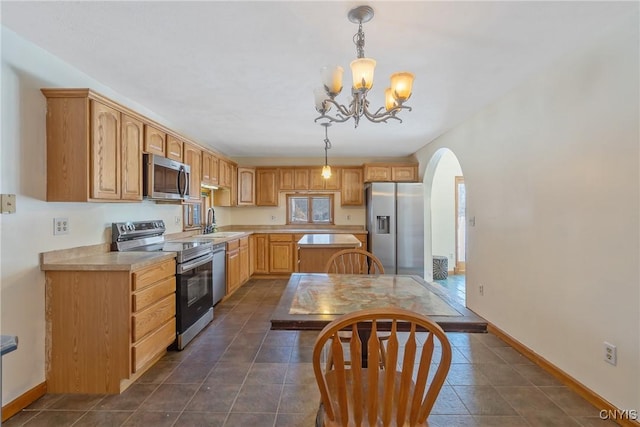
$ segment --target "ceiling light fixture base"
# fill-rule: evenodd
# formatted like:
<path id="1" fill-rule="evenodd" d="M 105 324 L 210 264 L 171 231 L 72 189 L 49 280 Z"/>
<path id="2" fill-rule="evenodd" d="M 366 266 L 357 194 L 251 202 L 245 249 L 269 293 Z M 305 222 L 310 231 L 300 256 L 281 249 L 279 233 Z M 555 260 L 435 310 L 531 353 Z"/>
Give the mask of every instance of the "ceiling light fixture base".
<path id="1" fill-rule="evenodd" d="M 365 23 L 371 21 L 374 16 L 374 11 L 372 7 L 365 5 L 359 6 L 350 10 L 347 16 L 350 22 L 357 24 Z"/>

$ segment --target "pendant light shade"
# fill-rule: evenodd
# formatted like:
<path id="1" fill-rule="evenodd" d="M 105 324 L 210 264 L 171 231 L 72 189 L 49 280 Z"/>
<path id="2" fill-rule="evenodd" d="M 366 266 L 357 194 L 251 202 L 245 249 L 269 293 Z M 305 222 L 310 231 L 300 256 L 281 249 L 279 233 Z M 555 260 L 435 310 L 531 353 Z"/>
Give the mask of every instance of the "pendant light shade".
<path id="1" fill-rule="evenodd" d="M 373 84 L 374 72 L 376 64 L 376 60 L 369 58 L 358 58 L 350 63 L 353 79 L 353 88 L 356 90 L 370 90 Z"/>
<path id="2" fill-rule="evenodd" d="M 412 90 L 412 86 L 414 78 L 413 74 L 409 72 L 398 72 L 391 75 L 391 87 L 394 98 L 400 103 L 404 102 L 411 96 Z"/>
<path id="3" fill-rule="evenodd" d="M 328 94 L 332 97 L 334 97 L 340 93 L 344 84 L 342 84 L 344 69 L 338 65 L 334 67 L 323 67 L 321 72 L 324 88 Z"/>

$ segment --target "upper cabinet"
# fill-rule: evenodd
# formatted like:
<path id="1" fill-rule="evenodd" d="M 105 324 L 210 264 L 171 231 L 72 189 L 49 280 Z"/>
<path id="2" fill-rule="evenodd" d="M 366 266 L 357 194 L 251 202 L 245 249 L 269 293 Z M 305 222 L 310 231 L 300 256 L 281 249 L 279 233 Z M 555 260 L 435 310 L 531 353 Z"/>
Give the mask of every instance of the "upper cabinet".
<path id="1" fill-rule="evenodd" d="M 237 171 L 238 181 L 237 202 L 238 206 L 248 206 L 255 205 L 256 200 L 255 181 L 255 169 L 244 167 L 238 167 Z"/>
<path id="2" fill-rule="evenodd" d="M 219 185 L 219 158 L 212 153 L 208 151 L 203 151 L 202 156 L 202 183 L 206 185 L 217 186 Z"/>
<path id="3" fill-rule="evenodd" d="M 47 201 L 70 201 L 74 202 L 138 200 L 142 200 L 142 165 L 141 152 L 143 141 L 143 126 L 140 120 L 123 113 L 118 105 L 86 89 L 41 89 L 47 100 L 46 128 L 47 146 Z"/>
<path id="4" fill-rule="evenodd" d="M 341 178 L 342 182 L 341 195 L 341 206 L 360 206 L 364 204 L 363 168 L 359 167 L 346 167 L 341 169 Z"/>
<path id="5" fill-rule="evenodd" d="M 341 173 L 339 168 L 332 167 L 332 174 L 330 178 L 326 179 L 322 176 L 322 166 L 317 168 L 310 168 L 309 173 L 310 184 L 309 189 L 314 190 L 339 191 L 341 188 L 340 181 L 340 177 Z"/>
<path id="6" fill-rule="evenodd" d="M 219 178 L 218 185 L 221 187 L 231 188 L 233 182 L 232 175 L 232 164 L 224 159 L 219 159 L 219 167 L 218 165 Z"/>
<path id="7" fill-rule="evenodd" d="M 190 166 L 189 187 L 189 196 L 188 200 L 195 201 L 199 201 L 201 198 L 201 193 L 200 189 L 201 185 L 201 173 L 202 151 L 200 147 L 184 142 L 183 155 L 184 163 Z"/>
<path id="8" fill-rule="evenodd" d="M 418 182 L 418 163 L 373 163 L 373 164 L 364 164 L 364 182 Z"/>
<path id="9" fill-rule="evenodd" d="M 309 168 L 303 167 L 294 167 L 290 168 L 279 168 L 279 190 L 283 191 L 294 190 L 292 191 L 306 190 L 310 190 L 310 172 Z"/>
<path id="10" fill-rule="evenodd" d="M 166 133 L 150 125 L 145 124 L 144 129 L 144 150 L 145 152 L 159 155 L 165 157 Z"/>
<path id="11" fill-rule="evenodd" d="M 278 206 L 278 169 L 274 168 L 256 168 L 256 206 Z"/>
<path id="12" fill-rule="evenodd" d="M 169 134 L 166 140 L 166 157 L 177 161 L 182 162 L 183 160 L 183 141 L 178 138 L 174 136 Z"/>

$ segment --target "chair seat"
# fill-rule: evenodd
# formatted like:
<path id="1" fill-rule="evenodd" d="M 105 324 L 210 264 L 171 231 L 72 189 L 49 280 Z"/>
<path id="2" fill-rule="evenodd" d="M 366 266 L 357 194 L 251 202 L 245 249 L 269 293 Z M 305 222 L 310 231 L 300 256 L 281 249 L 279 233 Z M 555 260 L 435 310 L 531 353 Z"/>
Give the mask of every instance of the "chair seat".
<path id="1" fill-rule="evenodd" d="M 322 422 L 321 426 L 333 427 L 358 426 L 354 418 L 354 402 L 353 393 L 348 393 L 349 420 L 348 424 L 344 424 L 338 415 L 335 421 L 332 421 L 327 418 L 322 404 L 319 409 L 318 420 Z M 330 371 L 326 373 L 327 385 L 331 396 L 338 396 L 338 383 L 335 371 Z M 411 425 L 408 419 L 410 411 L 409 407 L 402 423 L 398 424 L 397 421 L 396 405 L 392 405 L 391 419 L 390 426 L 407 426 Z M 384 381 L 387 374 L 386 371 L 378 371 L 378 400 L 382 401 L 384 394 Z M 402 373 L 395 370 L 394 381 L 395 384 L 393 398 L 397 402 L 400 398 L 400 384 Z M 368 373 L 368 369 L 362 368 L 363 384 L 363 396 L 369 392 Z M 361 426 L 370 426 L 368 419 L 369 416 L 365 402 L 367 401 L 363 399 L 362 410 L 362 421 Z M 346 379 L 347 389 L 351 390 L 353 386 L 353 378 L 351 370 L 346 370 Z M 383 426 L 385 425 L 379 414 L 376 414 L 374 426 Z M 413 394 L 414 386 L 413 381 L 408 389 L 409 395 Z M 415 423 L 411 426 L 422 427 L 427 427 L 426 423 Z M 336 399 L 332 399 L 332 403 L 334 407 L 339 407 L 339 403 Z"/>

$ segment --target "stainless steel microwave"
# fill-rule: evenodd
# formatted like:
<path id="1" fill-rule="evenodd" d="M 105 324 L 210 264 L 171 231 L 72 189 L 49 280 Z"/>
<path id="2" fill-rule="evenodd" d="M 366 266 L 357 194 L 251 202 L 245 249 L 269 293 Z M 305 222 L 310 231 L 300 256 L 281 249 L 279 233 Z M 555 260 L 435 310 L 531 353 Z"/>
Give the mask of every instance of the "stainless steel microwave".
<path id="1" fill-rule="evenodd" d="M 144 179 L 143 194 L 146 199 L 160 200 L 179 200 L 186 199 L 189 195 L 189 190 L 190 166 L 158 155 L 150 154 L 144 154 L 143 161 L 143 181 Z"/>

